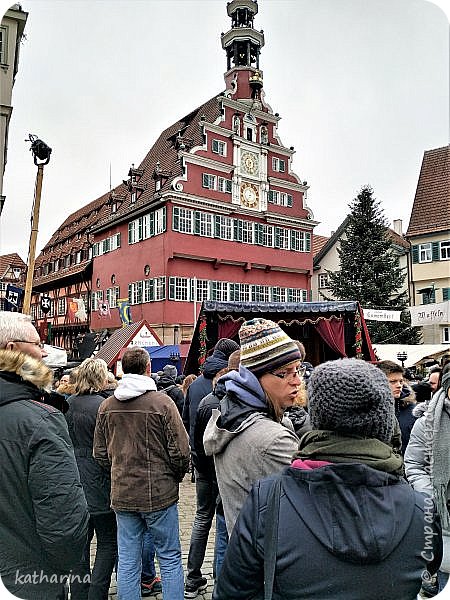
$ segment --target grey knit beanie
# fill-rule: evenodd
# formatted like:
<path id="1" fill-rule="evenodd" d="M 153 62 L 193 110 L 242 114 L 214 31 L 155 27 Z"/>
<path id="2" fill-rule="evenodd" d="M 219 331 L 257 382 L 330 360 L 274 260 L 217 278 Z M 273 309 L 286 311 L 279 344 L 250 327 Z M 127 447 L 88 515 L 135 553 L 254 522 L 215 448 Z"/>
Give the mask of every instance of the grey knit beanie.
<path id="1" fill-rule="evenodd" d="M 177 370 L 175 366 L 170 364 L 168 364 L 163 367 L 163 372 L 164 376 L 169 377 L 175 379 L 178 375 Z"/>
<path id="2" fill-rule="evenodd" d="M 308 385 L 309 411 L 312 428 L 326 430 L 377 439 L 388 444 L 393 434 L 394 422 L 394 402 L 386 375 L 379 369 L 369 363 L 356 359 L 342 359 L 324 363 L 316 367 L 312 373 Z"/>

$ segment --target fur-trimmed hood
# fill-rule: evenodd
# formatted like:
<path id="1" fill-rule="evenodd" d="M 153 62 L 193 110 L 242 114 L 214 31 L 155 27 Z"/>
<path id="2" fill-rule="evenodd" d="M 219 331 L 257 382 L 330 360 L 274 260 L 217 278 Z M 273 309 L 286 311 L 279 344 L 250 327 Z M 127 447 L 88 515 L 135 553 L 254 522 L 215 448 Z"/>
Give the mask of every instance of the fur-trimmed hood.
<path id="1" fill-rule="evenodd" d="M 0 380 L 3 380 L 4 385 L 0 386 L 0 405 L 11 400 L 11 393 L 17 394 L 20 384 L 30 390 L 30 384 L 37 391 L 41 390 L 46 392 L 50 391 L 53 378 L 52 371 L 41 361 L 21 352 L 5 350 L 0 350 Z"/>

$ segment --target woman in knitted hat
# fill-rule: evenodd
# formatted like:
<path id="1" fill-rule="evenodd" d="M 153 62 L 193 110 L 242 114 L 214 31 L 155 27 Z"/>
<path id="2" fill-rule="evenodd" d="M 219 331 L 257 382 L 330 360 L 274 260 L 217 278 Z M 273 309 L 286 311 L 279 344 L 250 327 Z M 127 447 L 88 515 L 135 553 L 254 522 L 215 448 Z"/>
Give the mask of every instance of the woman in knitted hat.
<path id="1" fill-rule="evenodd" d="M 450 496 L 450 363 L 444 367 L 442 374 L 442 386 L 432 397 L 428 404 L 425 414 L 415 422 L 405 454 L 405 468 L 407 479 L 416 491 L 422 492 L 434 498 L 440 518 L 442 527 L 444 556 L 438 574 L 439 591 L 441 591 L 448 581 L 450 570 L 450 518 L 448 509 Z"/>
<path id="2" fill-rule="evenodd" d="M 427 498 L 413 490 L 401 476 L 402 460 L 389 445 L 393 429 L 394 409 L 391 392 L 385 375 L 371 364 L 355 359 L 344 359 L 321 364 L 313 370 L 308 387 L 309 413 L 313 430 L 304 434 L 293 462 L 280 473 L 259 481 L 253 486 L 236 522 L 212 599 L 255 600 L 300 600 L 305 598 L 343 600 L 415 599 L 421 586 L 421 577 L 430 562 L 437 564 L 441 556 L 438 527 L 434 523 L 433 503 L 427 505 Z"/>
<path id="3" fill-rule="evenodd" d="M 297 346 L 277 324 L 269 320 L 257 318 L 244 323 L 238 332 L 241 344 L 240 368 L 225 375 L 221 380 L 225 385 L 226 393 L 220 404 L 220 410 L 214 409 L 204 435 L 204 447 L 207 455 L 213 455 L 220 495 L 222 499 L 227 529 L 230 534 L 236 519 L 253 482 L 262 477 L 280 470 L 285 465 L 289 464 L 293 453 L 297 450 L 299 441 L 293 430 L 282 424 L 284 410 L 294 404 L 301 383 L 300 372 L 301 365 L 300 352 Z"/>

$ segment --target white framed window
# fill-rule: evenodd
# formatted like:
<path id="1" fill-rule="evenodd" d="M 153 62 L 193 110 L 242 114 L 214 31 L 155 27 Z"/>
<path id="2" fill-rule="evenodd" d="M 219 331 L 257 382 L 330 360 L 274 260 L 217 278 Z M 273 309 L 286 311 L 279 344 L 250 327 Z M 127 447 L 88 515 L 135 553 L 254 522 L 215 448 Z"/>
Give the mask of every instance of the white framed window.
<path id="1" fill-rule="evenodd" d="M 310 232 L 306 232 L 295 230 L 291 230 L 291 250 L 302 252 L 310 252 L 311 246 L 311 236 Z"/>
<path id="2" fill-rule="evenodd" d="M 164 233 L 166 229 L 166 206 L 156 210 L 154 213 L 155 222 L 154 227 L 154 235 L 158 235 Z"/>
<path id="3" fill-rule="evenodd" d="M 440 244 L 440 259 L 443 260 L 449 260 L 450 258 L 450 240 L 446 240 L 448 241 L 441 241 Z"/>
<path id="4" fill-rule="evenodd" d="M 76 264 L 80 264 L 82 259 L 82 255 L 81 251 L 79 251 L 76 253 L 75 260 Z"/>
<path id="5" fill-rule="evenodd" d="M 137 220 L 129 222 L 128 227 L 128 243 L 130 244 L 134 244 L 137 240 Z"/>
<path id="6" fill-rule="evenodd" d="M 163 277 L 159 277 L 155 278 L 155 301 L 158 301 L 165 300 L 166 296 L 166 276 L 161 276 Z"/>
<path id="7" fill-rule="evenodd" d="M 57 312 L 59 316 L 61 316 L 65 315 L 67 310 L 66 305 L 66 298 L 64 297 L 65 298 L 60 298 L 58 299 Z"/>
<path id="8" fill-rule="evenodd" d="M 128 289 L 129 295 L 128 293 L 129 301 L 130 305 L 142 304 L 143 294 L 143 281 L 136 281 L 138 282 L 133 282 L 129 284 Z"/>
<path id="9" fill-rule="evenodd" d="M 268 195 L 268 202 L 271 203 L 279 205 L 280 203 L 280 192 L 276 190 L 269 190 Z"/>
<path id="10" fill-rule="evenodd" d="M 306 302 L 307 300 L 307 291 L 302 289 L 288 288 L 287 290 L 288 302 Z"/>
<path id="11" fill-rule="evenodd" d="M 233 240 L 233 222 L 232 218 L 220 215 L 218 215 L 216 223 L 216 236 L 223 240 Z"/>
<path id="12" fill-rule="evenodd" d="M 274 302 L 286 302 L 286 288 L 276 287 L 272 287 L 271 290 L 271 297 L 272 295 L 271 301 Z"/>
<path id="13" fill-rule="evenodd" d="M 450 345 L 450 327 L 447 326 L 442 328 L 442 343 L 449 343 Z"/>
<path id="14" fill-rule="evenodd" d="M 107 301 L 110 308 L 116 308 L 117 306 L 117 301 L 119 297 L 119 288 L 120 287 L 116 286 L 111 288 L 106 289 L 106 301 Z"/>
<path id="15" fill-rule="evenodd" d="M 201 236 L 208 237 L 213 237 L 213 218 L 212 220 L 213 215 L 210 213 L 197 212 L 196 217 L 197 220 L 196 225 L 196 233 Z"/>
<path id="16" fill-rule="evenodd" d="M 195 299 L 197 301 L 203 301 L 209 299 L 209 290 L 210 288 L 208 280 L 196 279 L 192 279 L 191 282 L 192 289 L 191 294 L 191 300 Z"/>
<path id="17" fill-rule="evenodd" d="M 419 244 L 419 261 L 420 263 L 425 262 L 431 262 L 432 260 L 432 244 L 430 243 L 426 243 L 424 244 Z"/>
<path id="18" fill-rule="evenodd" d="M 178 214 L 178 226 L 176 230 L 182 233 L 193 233 L 193 211 L 183 208 L 179 207 L 174 207 L 174 215 L 176 210 Z"/>
<path id="19" fill-rule="evenodd" d="M 285 172 L 286 164 L 285 160 L 277 157 L 273 157 L 272 160 L 272 167 L 274 171 L 281 172 Z"/>
<path id="20" fill-rule="evenodd" d="M 241 241 L 244 243 L 254 244 L 254 231 L 253 222 L 249 221 L 242 221 L 242 232 Z"/>
<path id="21" fill-rule="evenodd" d="M 211 174 L 203 173 L 202 176 L 202 187 L 208 189 L 215 190 L 217 186 L 216 185 L 216 176 Z"/>
<path id="22" fill-rule="evenodd" d="M 215 139 L 213 139 L 212 142 L 212 152 L 218 154 L 222 156 L 226 156 L 226 143 L 223 141 Z"/>
<path id="23" fill-rule="evenodd" d="M 224 281 L 211 281 L 211 299 L 218 301 L 228 301 L 228 295 L 229 283 Z"/>
<path id="24" fill-rule="evenodd" d="M 227 193 L 231 193 L 232 191 L 232 181 L 229 179 L 218 177 L 218 189 L 220 192 Z"/>
<path id="25" fill-rule="evenodd" d="M 290 230 L 282 228 L 276 227 L 275 230 L 275 247 L 282 249 L 290 249 Z"/>
<path id="26" fill-rule="evenodd" d="M 131 204 L 134 204 L 136 202 L 137 196 L 136 190 L 132 190 L 131 195 Z"/>
<path id="27" fill-rule="evenodd" d="M 8 50 L 7 46 L 8 38 L 8 27 L 6 26 L 1 26 L 0 29 L 0 63 L 3 64 L 7 64 L 8 56 Z"/>
<path id="28" fill-rule="evenodd" d="M 269 288 L 268 286 L 258 285 L 253 285 L 252 290 L 252 301 L 259 302 L 269 302 Z"/>
<path id="29" fill-rule="evenodd" d="M 251 297 L 251 285 L 249 284 L 240 284 L 240 301 L 247 302 L 249 302 Z"/>
<path id="30" fill-rule="evenodd" d="M 320 273 L 318 277 L 318 285 L 319 289 L 328 288 L 329 286 L 329 277 L 328 273 Z"/>
<path id="31" fill-rule="evenodd" d="M 268 225 L 263 225 L 261 228 L 262 245 L 269 247 L 273 247 L 274 243 L 273 237 L 273 227 Z"/>
<path id="32" fill-rule="evenodd" d="M 103 291 L 101 290 L 99 291 L 95 291 L 91 292 L 91 310 L 93 311 L 97 311 L 99 307 L 99 303 L 104 300 L 103 299 Z"/>
<path id="33" fill-rule="evenodd" d="M 281 206 L 292 207 L 293 205 L 293 198 L 291 194 L 286 193 L 282 192 L 281 194 L 280 192 L 280 202 Z"/>
<path id="34" fill-rule="evenodd" d="M 169 277 L 169 300 L 182 301 L 189 301 L 189 279 L 181 277 Z"/>

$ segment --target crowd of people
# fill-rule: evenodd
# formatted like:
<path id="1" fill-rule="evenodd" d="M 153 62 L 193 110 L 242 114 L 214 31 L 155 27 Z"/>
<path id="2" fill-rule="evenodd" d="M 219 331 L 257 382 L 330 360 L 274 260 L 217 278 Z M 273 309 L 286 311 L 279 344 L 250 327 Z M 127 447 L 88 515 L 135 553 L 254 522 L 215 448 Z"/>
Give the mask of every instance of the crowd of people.
<path id="1" fill-rule="evenodd" d="M 145 348 L 127 348 L 122 357 L 123 376 L 118 382 L 102 359 L 89 358 L 54 382 L 52 372 L 44 363 L 45 351 L 30 316 L 0 311 L 0 447 L 3 455 L 0 479 L 0 573 L 4 585 L 15 596 L 29 600 L 65 600 L 70 589 L 71 600 L 107 600 L 112 573 L 116 571 L 118 600 L 133 600 L 162 591 L 164 600 L 195 599 L 209 583 L 202 570 L 208 539 L 215 518 L 214 600 L 387 599 L 415 600 L 420 590 L 423 597 L 435 596 L 447 583 L 450 566 L 450 361 L 431 371 L 428 381 L 409 381 L 403 367 L 392 361 L 367 362 L 345 358 L 313 366 L 306 361 L 305 347 L 272 321 L 258 317 L 242 323 L 238 342 L 224 338 L 217 341 L 199 376 L 180 377 L 174 365 L 166 365 L 160 373 L 152 373 L 150 357 Z M 197 503 L 185 573 L 183 569 L 178 514 L 179 484 L 188 473 L 195 484 Z"/>

